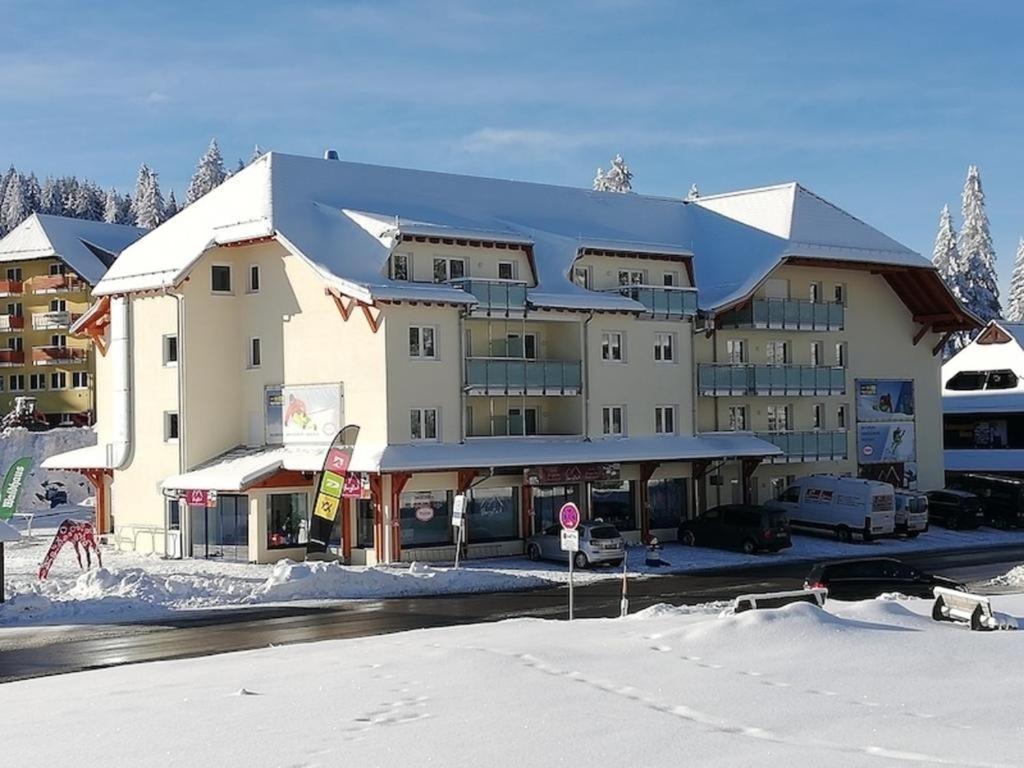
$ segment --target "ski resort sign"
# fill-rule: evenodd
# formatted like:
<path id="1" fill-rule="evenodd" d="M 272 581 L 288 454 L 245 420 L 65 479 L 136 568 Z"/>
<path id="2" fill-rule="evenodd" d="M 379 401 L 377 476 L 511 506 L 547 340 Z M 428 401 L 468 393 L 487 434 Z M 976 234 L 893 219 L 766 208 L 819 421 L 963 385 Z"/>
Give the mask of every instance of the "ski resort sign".
<path id="1" fill-rule="evenodd" d="M 22 457 L 13 463 L 8 470 L 4 478 L 3 484 L 0 488 L 0 520 L 9 520 L 17 510 L 20 496 L 32 465 L 32 457 Z"/>

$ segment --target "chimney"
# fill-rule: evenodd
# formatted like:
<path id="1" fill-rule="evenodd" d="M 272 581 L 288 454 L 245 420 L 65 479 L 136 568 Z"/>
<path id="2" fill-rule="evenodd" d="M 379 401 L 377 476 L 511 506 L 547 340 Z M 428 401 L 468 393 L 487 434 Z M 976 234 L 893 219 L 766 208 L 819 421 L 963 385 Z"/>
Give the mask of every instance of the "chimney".
<path id="1" fill-rule="evenodd" d="M 324 153 L 324 160 L 339 160 L 339 156 L 337 151 L 333 149 L 327 149 Z"/>

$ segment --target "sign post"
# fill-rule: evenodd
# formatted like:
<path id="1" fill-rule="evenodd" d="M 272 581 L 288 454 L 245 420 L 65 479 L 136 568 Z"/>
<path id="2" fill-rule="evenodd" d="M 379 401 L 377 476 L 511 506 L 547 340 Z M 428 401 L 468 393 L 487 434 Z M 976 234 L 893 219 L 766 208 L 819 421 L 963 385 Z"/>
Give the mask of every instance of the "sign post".
<path id="1" fill-rule="evenodd" d="M 560 541 L 562 550 L 568 552 L 569 556 L 568 609 L 568 620 L 574 620 L 574 582 L 573 578 L 575 553 L 579 551 L 579 534 L 578 527 L 580 520 L 580 513 L 577 506 L 571 502 L 566 502 L 559 511 L 559 520 L 562 526 Z"/>
<path id="2" fill-rule="evenodd" d="M 455 553 L 455 570 L 459 568 L 461 546 L 463 537 L 465 508 L 466 498 L 464 494 L 459 494 L 454 497 L 452 517 L 452 526 L 456 528 Z"/>

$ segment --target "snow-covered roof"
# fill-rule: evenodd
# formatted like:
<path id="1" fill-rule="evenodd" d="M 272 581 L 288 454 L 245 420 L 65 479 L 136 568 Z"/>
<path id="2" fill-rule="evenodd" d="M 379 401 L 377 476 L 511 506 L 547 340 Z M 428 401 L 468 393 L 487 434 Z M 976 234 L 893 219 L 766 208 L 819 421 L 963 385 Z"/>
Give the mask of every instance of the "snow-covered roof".
<path id="1" fill-rule="evenodd" d="M 943 364 L 941 374 L 943 390 L 943 409 L 945 413 L 952 414 L 1024 412 L 1024 324 L 993 320 L 967 345 Z M 945 387 L 960 372 L 1006 371 L 1013 371 L 1019 377 L 1016 386 L 1010 389 L 964 390 L 951 390 Z"/>
<path id="2" fill-rule="evenodd" d="M 119 253 L 147 233 L 146 229 L 102 222 L 35 213 L 0 240 L 0 262 L 7 262 L 56 257 L 60 259 L 73 271 L 91 285 L 97 284 Z"/>
<path id="3" fill-rule="evenodd" d="M 1011 472 L 1024 472 L 1024 450 L 1004 449 L 946 449 L 944 453 L 945 470 L 950 471 L 959 471 L 966 472 L 970 471 Z"/>
<path id="4" fill-rule="evenodd" d="M 693 258 L 701 307 L 712 309 L 750 293 L 787 255 L 931 268 L 923 258 L 796 184 L 698 199 L 698 206 L 675 199 L 405 169 L 273 153 L 266 154 L 124 252 L 96 290 L 100 294 L 174 286 L 207 249 L 218 244 L 272 236 L 310 264 L 326 282 L 357 298 L 466 302 L 466 293 L 456 288 L 388 280 L 386 260 L 404 236 L 437 236 L 519 243 L 531 248 L 538 283 L 527 292 L 531 304 L 558 308 L 640 311 L 642 307 L 627 296 L 585 290 L 570 280 L 572 265 L 583 247 Z"/>
<path id="5" fill-rule="evenodd" d="M 0 544 L 7 543 L 12 543 L 20 541 L 21 535 L 19 531 L 8 523 L 4 521 L 0 520 Z M 0 591 L 4 588 L 0 583 Z"/>
<path id="6" fill-rule="evenodd" d="M 106 450 L 103 446 L 93 445 L 57 454 L 52 455 L 43 460 L 41 465 L 43 469 L 56 470 L 103 469 L 111 468 L 107 458 Z"/>

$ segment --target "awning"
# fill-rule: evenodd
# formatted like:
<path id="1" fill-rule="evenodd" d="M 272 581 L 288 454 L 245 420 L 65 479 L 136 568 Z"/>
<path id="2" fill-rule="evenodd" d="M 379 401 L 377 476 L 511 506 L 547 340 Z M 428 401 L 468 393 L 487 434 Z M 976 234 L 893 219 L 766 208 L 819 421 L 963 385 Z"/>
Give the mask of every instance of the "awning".
<path id="1" fill-rule="evenodd" d="M 1024 450 L 1016 449 L 949 449 L 944 451 L 945 469 L 949 471 L 968 472 L 1011 472 L 1024 473 Z"/>
<path id="2" fill-rule="evenodd" d="M 109 469 L 110 465 L 107 458 L 107 452 L 103 446 L 96 445 L 73 450 L 48 457 L 42 462 L 41 468 L 51 470 L 67 470 L 74 471 L 86 469 Z"/>
<path id="3" fill-rule="evenodd" d="M 535 438 L 530 437 L 470 439 L 460 444 L 432 443 L 390 445 L 384 450 L 379 469 L 385 472 L 402 471 L 447 470 L 463 468 L 513 467 L 560 464 L 615 463 L 650 461 L 688 461 L 709 459 L 749 458 L 782 455 L 781 449 L 748 433 L 704 433 L 692 436 L 625 438 L 599 440 Z"/>

